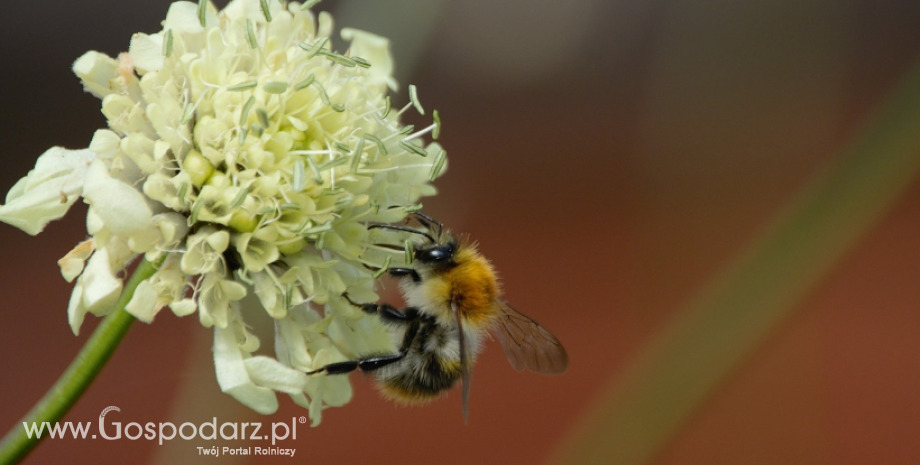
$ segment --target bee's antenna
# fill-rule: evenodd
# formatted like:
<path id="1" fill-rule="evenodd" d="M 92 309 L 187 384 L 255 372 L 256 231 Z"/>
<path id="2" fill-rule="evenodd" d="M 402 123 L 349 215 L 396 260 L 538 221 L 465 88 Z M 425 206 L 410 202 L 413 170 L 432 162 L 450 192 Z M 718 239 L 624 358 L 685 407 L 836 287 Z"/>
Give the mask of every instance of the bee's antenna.
<path id="1" fill-rule="evenodd" d="M 424 226 L 431 232 L 432 225 L 437 225 L 437 236 L 439 240 L 441 239 L 443 227 L 442 223 L 428 215 L 420 211 L 417 211 L 412 214 L 416 217 L 416 220 Z"/>
<path id="2" fill-rule="evenodd" d="M 396 230 L 410 233 L 419 234 L 424 236 L 433 243 L 437 243 L 437 241 L 428 233 L 411 228 L 410 227 L 393 225 L 387 224 L 375 223 L 367 226 L 367 230 L 374 229 L 385 229 Z"/>

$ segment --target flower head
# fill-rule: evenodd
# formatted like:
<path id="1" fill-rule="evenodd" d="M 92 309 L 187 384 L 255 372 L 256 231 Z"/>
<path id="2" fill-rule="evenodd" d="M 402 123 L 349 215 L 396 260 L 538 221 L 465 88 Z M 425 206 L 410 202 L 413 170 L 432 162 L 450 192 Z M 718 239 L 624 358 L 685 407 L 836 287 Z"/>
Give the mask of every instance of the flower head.
<path id="1" fill-rule="evenodd" d="M 222 11 L 188 2 L 172 3 L 160 33 L 133 35 L 128 52 L 116 58 L 88 51 L 72 67 L 87 91 L 100 98 L 109 127 L 96 132 L 87 150 L 52 148 L 39 158 L 34 169 L 13 187 L 0 209 L 0 219 L 35 235 L 66 212 L 79 196 L 88 204 L 87 227 L 90 237 L 59 261 L 65 280 L 76 280 L 67 315 L 75 334 L 87 314 L 107 314 L 123 288 L 119 273 L 141 254 L 163 261 L 158 271 L 138 287 L 126 310 L 147 323 L 165 306 L 181 316 L 197 313 L 202 326 L 213 327 L 215 367 L 221 389 L 262 414 L 277 410 L 275 391 L 287 393 L 318 422 L 322 408 L 347 403 L 351 392 L 346 377 L 308 379 L 304 372 L 369 351 L 393 347 L 387 333 L 343 300 L 343 291 L 361 301 L 375 301 L 374 279 L 365 264 L 381 265 L 387 252 L 370 247 L 364 223 L 400 221 L 421 196 L 435 193 L 429 182 L 440 173 L 446 154 L 435 142 L 424 146 L 419 138 L 440 123 L 417 132 L 399 123 L 400 111 L 391 111 L 387 89 L 395 89 L 387 39 L 362 31 L 344 29 L 341 36 L 352 44 L 344 55 L 330 50 L 331 16 L 322 12 L 317 17 L 297 3 L 234 0 Z M 247 329 L 242 299 L 253 293 L 275 324 L 274 357 L 255 354 L 262 343 Z M 412 103 L 421 112 L 412 88 Z"/>

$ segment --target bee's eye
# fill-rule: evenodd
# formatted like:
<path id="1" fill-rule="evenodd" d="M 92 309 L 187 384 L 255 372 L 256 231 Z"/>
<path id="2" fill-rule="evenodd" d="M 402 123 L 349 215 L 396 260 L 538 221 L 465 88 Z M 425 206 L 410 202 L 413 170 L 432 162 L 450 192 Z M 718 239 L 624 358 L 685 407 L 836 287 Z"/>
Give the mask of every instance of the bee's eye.
<path id="1" fill-rule="evenodd" d="M 434 247 L 423 251 L 420 251 L 417 258 L 422 262 L 433 263 L 440 263 L 448 261 L 452 258 L 453 248 L 448 245 Z"/>

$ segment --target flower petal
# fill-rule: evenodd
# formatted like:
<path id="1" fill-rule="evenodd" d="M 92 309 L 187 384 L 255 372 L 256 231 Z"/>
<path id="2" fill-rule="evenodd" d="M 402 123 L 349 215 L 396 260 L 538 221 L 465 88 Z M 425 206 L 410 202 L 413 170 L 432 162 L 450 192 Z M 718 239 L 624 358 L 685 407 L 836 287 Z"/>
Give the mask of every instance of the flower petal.
<path id="1" fill-rule="evenodd" d="M 96 157 L 94 153 L 88 150 L 69 150 L 54 146 L 38 158 L 35 168 L 13 186 L 7 196 L 5 205 L 0 206 L 0 220 L 19 228 L 28 233 L 34 235 L 42 231 L 48 223 L 63 216 L 84 189 L 84 173 Z"/>
<path id="2" fill-rule="evenodd" d="M 90 150 L 97 154 L 97 158 L 110 163 L 117 156 L 120 145 L 121 137 L 113 131 L 103 129 L 95 132 L 89 146 Z"/>
<path id="3" fill-rule="evenodd" d="M 227 327 L 230 320 L 230 310 L 231 302 L 240 301 L 246 294 L 246 288 L 238 282 L 220 277 L 218 273 L 212 272 L 205 275 L 201 285 L 201 290 L 199 298 L 199 315 L 201 323 L 205 326 Z"/>
<path id="4" fill-rule="evenodd" d="M 305 391 L 310 400 L 309 411 L 312 426 L 318 426 L 321 421 L 323 409 L 330 406 L 334 407 L 346 404 L 352 398 L 352 389 L 347 377 L 339 376 L 314 376 L 309 377 Z M 317 352 L 314 362 L 316 368 L 342 360 L 344 358 L 336 349 L 322 349 Z"/>
<path id="5" fill-rule="evenodd" d="M 129 53 L 132 61 L 135 67 L 141 75 L 146 74 L 147 72 L 159 70 L 163 65 L 164 60 L 163 51 L 163 36 L 160 34 L 149 35 L 141 33 L 137 33 L 132 36 L 129 48 Z"/>
<path id="6" fill-rule="evenodd" d="M 93 206 L 95 212 L 102 220 L 106 228 L 119 235 L 127 237 L 144 232 L 151 224 L 152 213 L 143 196 L 140 192 L 131 186 L 112 177 L 103 163 L 97 160 L 90 167 L 86 174 L 85 186 L 83 195 L 87 203 Z"/>
<path id="7" fill-rule="evenodd" d="M 303 392 L 308 378 L 305 373 L 293 369 L 283 365 L 276 360 L 265 356 L 256 356 L 245 360 L 244 363 L 250 377 L 255 384 L 269 388 L 273 390 L 295 395 Z"/>
<path id="8" fill-rule="evenodd" d="M 84 90 L 91 93 L 98 98 L 102 98 L 114 92 L 111 81 L 119 76 L 118 71 L 118 62 L 113 58 L 99 52 L 93 51 L 89 51 L 76 60 L 73 65 L 73 70 L 83 83 Z"/>
<path id="9" fill-rule="evenodd" d="M 84 268 L 85 261 L 91 256 L 95 249 L 95 241 L 91 239 L 80 243 L 58 261 L 62 274 L 67 282 L 72 282 L 75 278 L 81 274 Z"/>
<path id="10" fill-rule="evenodd" d="M 138 285 L 131 299 L 125 308 L 126 311 L 136 317 L 137 319 L 146 323 L 151 323 L 160 308 L 157 304 L 157 294 L 156 290 L 149 280 L 145 280 Z"/>
<path id="11" fill-rule="evenodd" d="M 86 310 L 82 300 L 83 290 L 83 284 L 82 279 L 78 279 L 75 285 L 70 298 L 67 311 L 68 315 L 68 321 L 74 335 L 79 335 L 79 331 L 85 316 Z"/>
<path id="12" fill-rule="evenodd" d="M 117 301 L 122 288 L 122 281 L 117 278 L 112 271 L 109 254 L 106 248 L 101 248 L 89 260 L 85 269 L 75 285 L 68 307 L 68 320 L 75 335 L 79 334 L 79 329 L 86 313 L 90 312 L 99 315 L 108 313 Z"/>
<path id="13" fill-rule="evenodd" d="M 392 76 L 394 66 L 389 46 L 389 40 L 381 36 L 358 29 L 343 28 L 340 34 L 343 40 L 352 42 L 349 49 L 352 56 L 363 58 L 372 64 L 368 70 L 372 83 L 386 86 L 395 91 L 398 84 Z"/>
<path id="14" fill-rule="evenodd" d="M 285 317 L 286 311 L 284 305 L 282 291 L 275 283 L 267 270 L 263 272 L 253 273 L 249 276 L 253 283 L 254 291 L 260 302 L 269 315 L 276 319 Z"/>
<path id="15" fill-rule="evenodd" d="M 198 15 L 198 5 L 194 3 L 186 1 L 178 1 L 171 4 L 164 22 L 163 21 L 164 30 L 171 29 L 176 33 L 197 33 L 203 31 Z M 211 8 L 207 8 L 205 24 L 209 27 L 215 27 L 218 21 L 216 16 Z"/>
<path id="16" fill-rule="evenodd" d="M 235 399 L 259 413 L 268 415 L 275 412 L 278 407 L 278 402 L 274 392 L 270 389 L 255 385 L 250 378 L 249 373 L 244 362 L 243 354 L 237 343 L 235 334 L 233 329 L 215 327 L 214 344 L 214 360 L 217 379 L 222 391 L 234 397 Z"/>
<path id="17" fill-rule="evenodd" d="M 197 310 L 197 304 L 194 299 L 189 298 L 185 298 L 173 302 L 169 305 L 175 315 L 180 317 L 189 315 L 193 313 Z"/>

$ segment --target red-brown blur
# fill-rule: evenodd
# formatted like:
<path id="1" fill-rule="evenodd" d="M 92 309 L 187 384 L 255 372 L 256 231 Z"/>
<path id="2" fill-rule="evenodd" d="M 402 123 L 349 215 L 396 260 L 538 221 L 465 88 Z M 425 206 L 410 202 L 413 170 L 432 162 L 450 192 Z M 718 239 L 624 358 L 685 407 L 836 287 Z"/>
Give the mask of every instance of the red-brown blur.
<path id="1" fill-rule="evenodd" d="M 507 300 L 554 332 L 569 350 L 570 371 L 559 378 L 514 373 L 494 342 L 475 366 L 468 426 L 462 421 L 459 391 L 426 407 L 401 408 L 378 397 L 368 379 L 352 374 L 355 396 L 347 407 L 325 410 L 321 427 L 298 426 L 297 438 L 277 445 L 296 449 L 295 463 L 454 464 L 492 463 L 531 464 L 544 460 L 644 343 L 719 270 L 749 244 L 806 182 L 829 165 L 920 54 L 920 3 L 904 0 L 756 0 L 478 1 L 449 1 L 401 87 L 416 83 L 425 109 L 438 109 L 444 123 L 441 141 L 449 153 L 449 170 L 437 183 L 441 194 L 425 201 L 425 210 L 457 231 L 469 233 L 502 274 Z M 920 180 L 797 308 L 795 312 L 698 410 L 654 459 L 655 465 L 920 463 L 920 232 Z M 114 54 L 127 48 L 131 33 L 158 31 L 169 1 L 138 2 L 38 0 L 5 4 L 0 36 L 1 192 L 5 193 L 48 146 L 85 147 L 104 122 L 97 99 L 83 92 L 69 65 L 87 49 Z M 67 366 L 98 320 L 89 315 L 78 338 L 71 333 L 65 314 L 71 286 L 62 279 L 55 262 L 85 236 L 85 207 L 79 206 L 36 238 L 0 224 L 0 434 L 13 427 Z M 289 421 L 307 413 L 282 395 L 278 413 L 259 418 L 219 391 L 211 363 L 210 334 L 193 316 L 180 319 L 164 310 L 152 325 L 136 323 L 106 368 L 63 421 L 94 422 L 107 405 L 121 408 L 107 419 L 124 423 Z M 195 449 L 215 442 L 177 439 L 161 447 L 151 440 L 53 439 L 42 442 L 25 463 L 213 463 Z M 279 463 L 287 457 L 223 457 L 220 463 Z M 412 32 L 411 17 L 376 17 L 375 21 Z M 334 12 L 350 0 L 327 0 L 318 7 Z M 222 441 L 218 446 L 271 446 L 265 442 Z M 355 25 L 337 17 L 337 25 L 375 29 L 372 21 Z M 403 55 L 394 45 L 397 69 Z"/>

